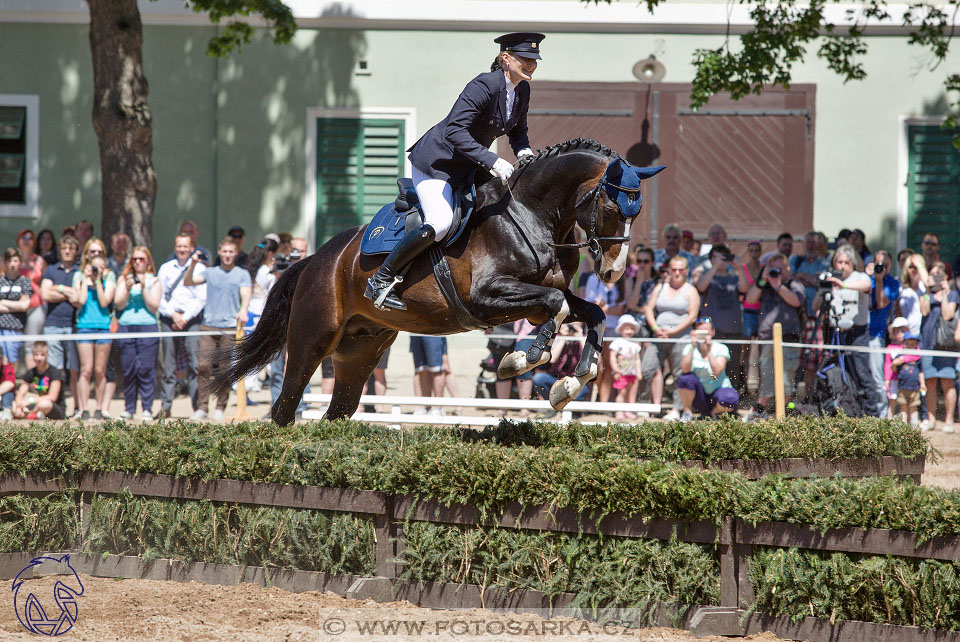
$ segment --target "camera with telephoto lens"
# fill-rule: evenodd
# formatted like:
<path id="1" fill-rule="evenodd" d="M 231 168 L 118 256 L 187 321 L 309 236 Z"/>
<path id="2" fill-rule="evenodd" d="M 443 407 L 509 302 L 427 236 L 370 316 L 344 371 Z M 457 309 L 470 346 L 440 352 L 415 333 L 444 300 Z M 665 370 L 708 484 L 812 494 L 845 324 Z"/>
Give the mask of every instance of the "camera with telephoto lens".
<path id="1" fill-rule="evenodd" d="M 886 267 L 883 261 L 877 261 L 874 266 L 874 274 L 881 274 L 885 271 Z"/>
<path id="2" fill-rule="evenodd" d="M 294 263 L 298 261 L 303 257 L 301 253 L 297 248 L 292 248 L 287 255 L 279 254 L 274 255 L 274 261 L 273 272 L 281 273 L 290 267 Z"/>
<path id="3" fill-rule="evenodd" d="M 842 272 L 834 268 L 830 268 L 819 275 L 818 280 L 818 290 L 822 293 L 830 293 L 833 288 L 833 283 L 827 279 L 834 278 L 841 278 Z"/>
<path id="4" fill-rule="evenodd" d="M 98 278 L 99 274 L 99 269 L 96 265 L 92 265 L 91 268 L 92 275 L 94 278 Z"/>
<path id="5" fill-rule="evenodd" d="M 779 268 L 773 267 L 775 268 L 770 268 L 768 271 L 768 275 L 773 278 L 778 278 L 781 276 L 782 272 L 781 268 Z"/>

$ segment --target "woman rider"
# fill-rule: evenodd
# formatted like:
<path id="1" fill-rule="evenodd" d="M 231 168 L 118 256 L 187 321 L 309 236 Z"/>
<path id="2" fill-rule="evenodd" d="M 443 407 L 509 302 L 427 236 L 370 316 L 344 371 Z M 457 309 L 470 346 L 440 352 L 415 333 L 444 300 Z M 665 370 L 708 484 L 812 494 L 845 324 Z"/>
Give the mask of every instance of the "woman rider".
<path id="1" fill-rule="evenodd" d="M 413 180 L 425 221 L 421 227 L 408 233 L 385 259 L 382 265 L 368 281 L 365 296 L 374 300 L 376 308 L 405 310 L 406 306 L 392 290 L 404 268 L 436 241 L 442 241 L 449 231 L 453 217 L 453 195 L 455 188 L 462 186 L 478 166 L 492 172 L 505 183 L 514 170 L 513 165 L 487 149 L 497 137 L 506 134 L 517 157 L 532 156 L 527 135 L 527 116 L 530 92 L 529 82 L 540 58 L 540 42 L 546 37 L 539 33 L 511 33 L 495 38 L 501 49 L 489 72 L 481 74 L 467 84 L 447 117 L 432 128 L 409 149 Z"/>

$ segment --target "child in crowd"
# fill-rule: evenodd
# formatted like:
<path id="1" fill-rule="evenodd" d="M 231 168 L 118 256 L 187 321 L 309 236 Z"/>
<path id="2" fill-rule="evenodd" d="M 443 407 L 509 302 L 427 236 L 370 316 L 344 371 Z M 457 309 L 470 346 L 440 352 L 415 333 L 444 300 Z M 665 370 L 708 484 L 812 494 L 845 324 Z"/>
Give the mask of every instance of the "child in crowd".
<path id="1" fill-rule="evenodd" d="M 47 342 L 39 341 L 33 344 L 34 367 L 26 372 L 17 392 L 13 407 L 13 416 L 18 419 L 65 419 L 64 392 L 66 378 L 62 370 L 49 365 Z"/>
<path id="2" fill-rule="evenodd" d="M 620 403 L 631 403 L 636 401 L 639 382 L 641 378 L 640 355 L 640 343 L 632 340 L 637 334 L 639 327 L 637 320 L 631 314 L 625 314 L 620 316 L 615 330 L 620 337 L 612 341 L 608 353 L 608 363 L 612 377 L 612 388 L 617 391 L 616 401 Z M 619 411 L 615 413 L 615 419 L 626 420 L 632 420 L 637 418 L 636 413 Z"/>
<path id="3" fill-rule="evenodd" d="M 6 249 L 3 255 L 3 268 L 0 274 L 0 334 L 7 336 L 21 336 L 24 331 L 27 312 L 33 292 L 31 281 L 27 278 L 20 275 L 21 253 L 19 249 L 11 247 Z M 15 370 L 23 344 L 19 339 L 0 343 L 0 393 L 3 407 L 0 416 L 8 420 L 12 418 L 11 406 L 14 400 L 13 392 L 16 387 Z"/>
<path id="4" fill-rule="evenodd" d="M 904 420 L 913 425 L 919 424 L 919 415 L 918 410 L 921 403 L 921 394 L 926 394 L 926 388 L 924 375 L 920 366 L 920 356 L 897 353 L 890 364 L 897 372 L 898 400 L 901 410 L 901 416 Z M 920 335 L 911 332 L 904 335 L 904 340 L 903 350 L 918 350 Z"/>
<path id="5" fill-rule="evenodd" d="M 903 350 L 903 340 L 909 326 L 909 321 L 904 317 L 897 317 L 891 324 L 889 330 L 889 343 L 886 350 L 884 365 L 884 373 L 885 387 L 888 403 L 886 418 L 891 419 L 895 417 L 898 393 L 897 373 L 891 365 L 895 356 Z"/>

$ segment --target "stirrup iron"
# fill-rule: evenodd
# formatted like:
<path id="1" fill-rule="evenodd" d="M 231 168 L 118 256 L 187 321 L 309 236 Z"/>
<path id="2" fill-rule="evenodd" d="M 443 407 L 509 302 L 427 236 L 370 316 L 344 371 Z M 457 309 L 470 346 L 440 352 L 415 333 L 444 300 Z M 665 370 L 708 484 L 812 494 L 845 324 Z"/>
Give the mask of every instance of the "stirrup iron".
<path id="1" fill-rule="evenodd" d="M 403 282 L 403 273 L 396 275 L 386 288 L 383 289 L 374 301 L 374 306 L 378 309 L 383 311 L 393 309 L 384 305 L 384 302 L 396 285 Z"/>

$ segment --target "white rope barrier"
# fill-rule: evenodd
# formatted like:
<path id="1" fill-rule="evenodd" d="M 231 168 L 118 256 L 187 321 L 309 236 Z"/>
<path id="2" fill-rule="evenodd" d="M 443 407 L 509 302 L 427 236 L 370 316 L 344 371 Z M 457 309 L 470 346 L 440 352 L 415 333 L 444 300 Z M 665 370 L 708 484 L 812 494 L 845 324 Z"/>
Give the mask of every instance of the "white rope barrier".
<path id="1" fill-rule="evenodd" d="M 107 339 L 163 338 L 194 336 L 214 336 L 227 334 L 234 335 L 235 329 L 224 329 L 220 331 L 180 331 L 168 332 L 154 331 L 150 332 L 112 333 L 108 332 L 79 334 L 75 333 L 67 334 L 14 335 L 6 335 L 0 336 L 0 343 L 9 342 L 17 342 L 32 343 L 38 341 L 89 341 Z"/>
<path id="2" fill-rule="evenodd" d="M 783 342 L 782 347 L 787 348 L 809 348 L 814 350 L 871 353 L 886 353 L 887 347 L 854 346 L 838 345 L 827 343 L 813 344 L 809 343 Z M 691 343 L 689 335 L 680 338 L 636 337 L 603 337 L 602 342 L 610 342 L 619 339 L 640 343 Z M 960 358 L 960 351 L 952 351 L 899 348 L 898 354 L 926 356 L 934 356 Z M 725 339 L 713 338 L 714 342 L 726 344 L 761 345 L 774 345 L 774 340 L 746 339 Z M 523 336 L 512 334 L 485 334 L 487 339 L 536 339 L 536 333 Z M 556 338 L 573 339 L 582 343 L 585 339 L 584 335 L 562 335 L 558 334 Z M 431 336 L 411 333 L 410 336 Z"/>

